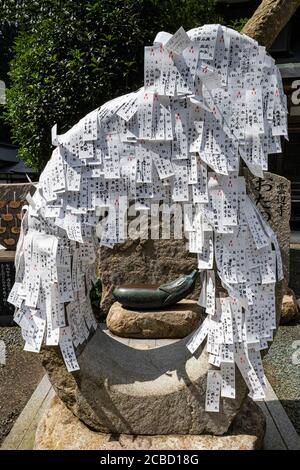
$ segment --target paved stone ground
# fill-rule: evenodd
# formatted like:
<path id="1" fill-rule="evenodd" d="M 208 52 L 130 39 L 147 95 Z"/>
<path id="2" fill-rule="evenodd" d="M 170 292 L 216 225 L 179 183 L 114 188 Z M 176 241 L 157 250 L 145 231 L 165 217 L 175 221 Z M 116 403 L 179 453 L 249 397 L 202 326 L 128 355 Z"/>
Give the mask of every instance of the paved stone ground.
<path id="1" fill-rule="evenodd" d="M 0 339 L 4 342 L 6 350 L 6 364 L 2 364 L 3 360 L 1 355 L 0 368 L 0 443 L 9 432 L 20 413 L 23 409 L 38 384 L 44 375 L 44 371 L 36 354 L 23 351 L 24 342 L 22 339 L 19 327 L 0 327 Z"/>
<path id="2" fill-rule="evenodd" d="M 300 322 L 280 327 L 273 344 L 269 352 L 264 361 L 267 374 L 270 382 L 286 411 L 296 430 L 300 435 Z M 292 238 L 291 242 L 290 257 L 290 286 L 293 290 L 298 300 L 300 297 L 300 233 L 296 232 Z M 299 363 L 298 365 L 292 363 L 292 359 L 293 355 Z M 298 345 L 295 341 L 299 341 Z"/>
<path id="3" fill-rule="evenodd" d="M 300 321 L 299 324 L 280 326 L 275 338 L 268 353 L 264 359 L 265 372 L 276 394 L 299 435 L 300 435 Z"/>

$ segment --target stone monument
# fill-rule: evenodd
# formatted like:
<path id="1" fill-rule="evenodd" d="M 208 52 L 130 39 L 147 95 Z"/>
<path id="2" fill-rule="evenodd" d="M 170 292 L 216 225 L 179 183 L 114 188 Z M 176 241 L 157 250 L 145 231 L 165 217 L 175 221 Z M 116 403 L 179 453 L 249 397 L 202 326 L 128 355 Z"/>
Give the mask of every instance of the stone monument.
<path id="1" fill-rule="evenodd" d="M 36 448 L 48 447 L 40 432 L 53 437 L 71 415 L 63 407 L 62 402 L 80 421 L 71 420 L 75 429 L 84 425 L 101 434 L 97 442 L 107 446 L 108 435 L 121 435 L 121 442 L 131 442 L 126 436 L 154 436 L 153 441 L 139 438 L 140 445 L 167 446 L 178 436 L 191 436 L 188 446 L 204 446 L 207 438 L 200 439 L 200 435 L 224 436 L 217 438 L 216 447 L 225 447 L 237 432 L 247 435 L 248 424 L 261 423 L 256 437 L 247 448 L 259 447 L 264 428 L 258 407 L 246 396 L 248 391 L 253 400 L 263 400 L 266 386 L 261 357 L 266 351 L 276 329 L 281 302 L 280 290 L 284 275 L 279 244 L 275 232 L 261 214 L 241 169 L 245 164 L 254 177 L 262 179 L 267 168 L 268 154 L 281 152 L 280 136 L 287 137 L 287 109 L 281 79 L 274 61 L 256 41 L 220 25 L 207 25 L 185 32 L 182 27 L 173 35 L 163 32 L 158 34 L 152 46 L 145 48 L 145 73 L 144 88 L 111 101 L 86 116 L 68 132 L 58 136 L 56 125 L 52 130 L 53 154 L 42 174 L 34 196 L 28 198 L 28 212 L 23 219 L 16 257 L 16 282 L 10 294 L 10 302 L 17 307 L 14 319 L 21 327 L 27 351 L 42 352 L 42 361 L 61 403 L 55 400 L 37 432 Z M 198 287 L 196 312 L 200 322 L 195 331 L 177 341 L 164 343 L 165 338 L 144 347 L 117 339 L 97 324 L 91 310 L 90 289 L 97 278 L 95 270 L 99 242 L 101 247 L 98 260 L 103 290 L 102 308 L 107 312 L 112 303 L 112 288 L 122 282 L 164 282 L 196 268 L 201 272 L 201 282 Z M 155 227 L 151 226 L 151 241 L 136 236 L 138 225 L 142 226 L 145 218 L 128 225 L 125 217 L 134 203 L 134 209 L 153 215 L 160 201 L 169 208 L 178 228 L 180 220 L 177 205 L 183 208 L 183 225 L 191 256 L 186 255 L 185 239 L 170 241 L 170 236 L 160 244 L 152 236 Z M 53 415 L 59 413 L 54 430 Z M 144 323 L 140 328 L 143 335 L 147 328 Z M 118 330 L 109 316 L 110 326 Z M 130 336 L 135 334 L 127 324 Z"/>

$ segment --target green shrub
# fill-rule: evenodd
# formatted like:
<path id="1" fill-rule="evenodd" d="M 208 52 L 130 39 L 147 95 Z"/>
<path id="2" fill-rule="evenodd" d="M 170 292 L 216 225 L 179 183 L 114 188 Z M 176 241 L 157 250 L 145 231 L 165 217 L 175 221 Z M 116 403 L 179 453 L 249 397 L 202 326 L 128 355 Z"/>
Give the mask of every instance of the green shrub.
<path id="1" fill-rule="evenodd" d="M 5 118 L 11 127 L 13 140 L 19 147 L 19 156 L 35 169 L 41 170 L 51 155 L 50 131 L 54 123 L 58 122 L 58 132 L 64 132 L 86 113 L 114 97 L 135 89 L 143 84 L 143 47 L 152 43 L 157 31 L 164 30 L 174 33 L 181 25 L 186 29 L 207 23 L 219 22 L 219 18 L 215 11 L 214 0 L 171 0 L 167 1 L 147 0 L 127 0 L 59 1 L 55 0 L 41 1 L 9 1 L 5 0 L 2 5 L 2 11 L 6 18 L 17 22 L 18 34 L 14 44 L 14 56 L 11 62 L 9 75 L 10 85 L 7 95 Z"/>
<path id="2" fill-rule="evenodd" d="M 249 18 L 245 17 L 243 18 L 239 18 L 230 20 L 228 24 L 228 28 L 229 27 L 236 30 L 236 31 L 240 32 L 246 24 L 248 22 Z"/>

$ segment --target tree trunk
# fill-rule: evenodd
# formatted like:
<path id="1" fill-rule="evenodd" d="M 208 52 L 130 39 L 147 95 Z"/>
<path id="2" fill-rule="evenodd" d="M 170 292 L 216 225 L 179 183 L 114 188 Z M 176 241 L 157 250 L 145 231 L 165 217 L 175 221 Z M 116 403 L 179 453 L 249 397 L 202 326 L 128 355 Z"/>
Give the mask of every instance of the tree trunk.
<path id="1" fill-rule="evenodd" d="M 269 49 L 281 31 L 283 29 L 300 5 L 300 0 L 263 0 L 253 15 L 245 25 L 241 32 L 256 40 L 259 44 L 264 46 Z"/>

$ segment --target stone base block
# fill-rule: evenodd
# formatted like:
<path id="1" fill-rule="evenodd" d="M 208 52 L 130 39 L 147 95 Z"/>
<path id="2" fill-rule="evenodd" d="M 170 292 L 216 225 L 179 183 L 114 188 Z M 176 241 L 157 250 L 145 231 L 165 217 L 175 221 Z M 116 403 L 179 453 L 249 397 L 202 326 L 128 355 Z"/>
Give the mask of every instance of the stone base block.
<path id="1" fill-rule="evenodd" d="M 201 345 L 193 356 L 186 346 L 190 336 L 168 344 L 160 344 L 160 339 L 156 339 L 157 347 L 149 349 L 137 349 L 106 334 L 101 328 L 97 329 L 77 358 L 81 369 L 72 374 L 68 373 L 57 347 L 43 348 L 43 364 L 58 395 L 70 410 L 88 426 L 97 432 L 140 435 L 199 434 L 223 435 L 229 428 L 241 407 L 247 392 L 245 383 L 237 369 L 236 372 L 236 399 L 223 397 L 220 401 L 220 413 L 205 412 L 205 399 L 208 370 L 212 367 L 208 364 L 208 356 L 205 346 Z"/>
<path id="2" fill-rule="evenodd" d="M 298 306 L 296 297 L 292 289 L 288 288 L 286 294 L 283 296 L 281 312 L 280 323 L 282 325 L 284 325 L 296 320 L 299 319 L 300 315 L 299 306 Z"/>
<path id="3" fill-rule="evenodd" d="M 120 303 L 116 302 L 111 306 L 106 320 L 108 329 L 113 333 L 118 336 L 124 337 L 156 339 L 161 338 L 182 338 L 188 335 L 197 328 L 201 317 L 201 309 L 196 301 L 184 299 L 176 304 L 165 309 L 158 310 L 140 311 L 128 309 L 122 306 Z"/>
<path id="4" fill-rule="evenodd" d="M 153 436 L 121 434 L 117 435 L 93 432 L 74 416 L 61 401 L 58 397 L 54 397 L 39 424 L 37 429 L 34 450 L 162 450 L 256 450 L 261 448 L 265 431 L 265 420 L 261 411 L 253 401 L 247 398 L 242 408 L 232 424 L 229 432 L 222 436 L 204 435 L 157 435 Z"/>

